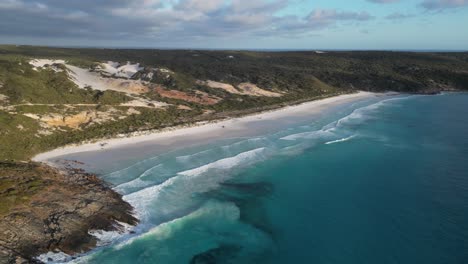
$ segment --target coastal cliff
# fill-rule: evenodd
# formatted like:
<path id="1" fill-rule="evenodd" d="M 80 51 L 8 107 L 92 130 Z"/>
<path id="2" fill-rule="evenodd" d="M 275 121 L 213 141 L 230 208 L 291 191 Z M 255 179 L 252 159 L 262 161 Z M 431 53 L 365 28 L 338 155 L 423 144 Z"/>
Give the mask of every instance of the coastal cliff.
<path id="1" fill-rule="evenodd" d="M 132 214 L 132 207 L 121 199 L 123 198 L 107 186 L 96 176 L 77 169 L 68 169 L 61 171 L 40 163 L 0 162 L 0 197 L 1 201 L 0 210 L 0 263 L 21 263 L 40 262 L 34 258 L 43 253 L 60 251 L 70 255 L 88 251 L 97 245 L 97 239 L 89 233 L 94 230 L 117 231 L 123 231 L 125 225 L 135 225 L 138 221 Z"/>

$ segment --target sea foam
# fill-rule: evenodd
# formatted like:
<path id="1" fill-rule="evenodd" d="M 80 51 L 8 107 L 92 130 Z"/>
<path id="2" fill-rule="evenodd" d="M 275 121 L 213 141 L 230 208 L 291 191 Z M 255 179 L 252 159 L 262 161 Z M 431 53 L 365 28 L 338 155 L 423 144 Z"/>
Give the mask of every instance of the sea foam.
<path id="1" fill-rule="evenodd" d="M 349 114 L 339 119 L 324 126 L 319 130 L 308 132 L 297 133 L 279 138 L 282 140 L 286 140 L 291 141 L 301 139 L 323 139 L 328 140 L 347 129 L 347 127 L 358 124 L 370 118 L 370 113 L 391 102 L 408 98 L 409 97 L 400 97 L 396 98 L 393 98 L 380 101 L 367 106 L 356 109 Z"/>
<path id="2" fill-rule="evenodd" d="M 329 141 L 324 144 L 328 145 L 338 143 L 344 142 L 352 139 L 356 137 L 355 135 L 348 137 L 339 139 L 337 140 Z"/>
<path id="3" fill-rule="evenodd" d="M 235 156 L 219 160 L 202 166 L 194 169 L 184 171 L 179 173 L 180 175 L 191 176 L 198 175 L 206 172 L 212 169 L 219 169 L 223 170 L 230 169 L 242 163 L 243 162 L 248 161 L 253 158 L 264 152 L 265 148 L 263 147 L 241 153 Z"/>

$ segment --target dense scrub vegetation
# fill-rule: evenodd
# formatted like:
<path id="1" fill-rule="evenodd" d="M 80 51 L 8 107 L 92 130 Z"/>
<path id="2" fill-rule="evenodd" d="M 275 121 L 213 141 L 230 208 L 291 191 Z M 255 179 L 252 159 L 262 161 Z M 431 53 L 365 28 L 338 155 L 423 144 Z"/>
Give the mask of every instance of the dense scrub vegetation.
<path id="1" fill-rule="evenodd" d="M 468 90 L 468 53 L 421 53 L 399 52 L 329 52 L 325 53 L 307 52 L 262 52 L 238 51 L 170 50 L 88 49 L 72 49 L 0 45 L 0 95 L 7 98 L 0 98 L 0 113 L 0 159 L 27 159 L 36 153 L 70 143 L 135 131 L 160 128 L 200 120 L 205 120 L 257 111 L 358 90 L 378 91 L 423 92 L 431 93 L 443 90 Z M 97 62 L 110 61 L 139 63 L 145 67 L 163 68 L 172 71 L 171 77 L 153 80 L 154 84 L 195 96 L 199 91 L 222 99 L 217 104 L 206 105 L 164 97 L 152 91 L 140 96 L 148 99 L 162 101 L 173 106 L 164 109 L 136 108 L 139 113 L 128 117 L 99 124 L 88 125 L 76 130 L 62 128 L 51 134 L 37 135 L 41 128 L 38 121 L 23 115 L 30 112 L 41 116 L 48 113 L 62 113 L 72 111 L 64 104 L 91 104 L 87 106 L 74 107 L 73 111 L 100 111 L 112 107 L 120 111 L 128 110 L 120 104 L 133 100 L 128 94 L 112 91 L 100 91 L 79 88 L 68 78 L 66 73 L 49 70 L 34 71 L 28 62 L 32 58 L 65 59 L 67 63 L 86 68 L 95 66 Z M 234 94 L 200 84 L 197 80 L 211 80 L 234 85 L 250 82 L 266 90 L 282 93 L 282 97 L 260 97 Z M 13 105 L 14 109 L 8 111 L 4 108 Z M 184 110 L 175 106 L 184 106 L 190 110 Z"/>
<path id="2" fill-rule="evenodd" d="M 165 67 L 177 73 L 176 79 L 179 80 L 181 89 L 190 87 L 195 79 L 223 81 L 229 83 L 252 82 L 266 88 L 285 90 L 298 93 L 308 90 L 320 90 L 320 85 L 325 84 L 340 89 L 383 91 L 420 91 L 444 85 L 459 89 L 467 89 L 468 79 L 468 53 L 430 53 L 367 51 L 317 53 L 304 51 L 290 52 L 215 51 L 185 50 L 136 50 L 114 49 L 76 49 L 42 48 L 23 46 L 6 46 L 0 49 L 0 53 L 13 53 L 37 57 L 51 57 L 69 59 L 84 58 L 102 61 L 110 60 L 139 62 L 145 65 Z"/>
<path id="3" fill-rule="evenodd" d="M 32 196 L 44 187 L 43 181 L 40 176 L 32 175 L 30 173 L 34 168 L 33 164 L 18 163 L 0 162 L 0 198 L 2 202 L 0 205 L 0 218 L 14 206 L 19 206 L 28 202 Z"/>

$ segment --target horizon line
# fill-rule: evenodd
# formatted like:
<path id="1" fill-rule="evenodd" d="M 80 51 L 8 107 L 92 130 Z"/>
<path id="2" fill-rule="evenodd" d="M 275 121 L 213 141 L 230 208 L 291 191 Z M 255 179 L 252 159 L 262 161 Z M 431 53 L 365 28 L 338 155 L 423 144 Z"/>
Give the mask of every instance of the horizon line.
<path id="1" fill-rule="evenodd" d="M 128 46 L 108 46 L 76 45 L 45 45 L 37 44 L 39 45 L 29 44 L 4 44 L 0 43 L 0 46 L 14 46 L 19 47 L 24 46 L 28 47 L 53 48 L 76 49 L 108 49 L 123 50 L 127 49 L 132 50 L 174 50 L 187 51 L 191 50 L 196 51 L 196 50 L 205 51 L 241 51 L 264 52 L 315 52 L 319 51 L 330 52 L 354 52 L 352 51 L 361 52 L 369 51 L 394 52 L 448 52 L 461 53 L 468 52 L 468 49 L 407 49 L 403 48 L 397 49 L 352 49 L 342 48 L 338 49 L 316 48 L 305 49 L 299 48 L 212 48 L 190 47 L 166 47 Z"/>

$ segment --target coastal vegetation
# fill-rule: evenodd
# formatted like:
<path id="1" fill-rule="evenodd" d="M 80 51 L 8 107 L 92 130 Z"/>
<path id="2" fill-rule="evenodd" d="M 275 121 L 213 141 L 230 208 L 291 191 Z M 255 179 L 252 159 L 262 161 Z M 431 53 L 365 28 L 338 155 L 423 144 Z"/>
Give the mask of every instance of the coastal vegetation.
<path id="1" fill-rule="evenodd" d="M 365 51 L 355 52 L 344 51 L 322 52 L 306 51 L 278 52 L 176 50 L 82 49 L 0 45 L 0 200 L 0 230 L 13 230 L 0 236 L 0 261 L 11 262 L 19 259 L 29 261 L 36 255 L 57 249 L 70 254 L 89 249 L 96 245 L 96 241 L 87 231 L 91 229 L 115 230 L 114 220 L 134 225 L 137 220 L 130 216 L 131 207 L 95 176 L 74 170 L 58 171 L 47 166 L 30 161 L 34 155 L 65 145 L 182 125 L 190 125 L 196 122 L 229 118 L 357 91 L 427 93 L 468 89 L 468 53 L 424 53 Z M 56 205 L 67 210 L 55 210 Z"/>
<path id="2" fill-rule="evenodd" d="M 67 144 L 138 131 L 156 129 L 179 124 L 212 119 L 277 107 L 284 105 L 360 90 L 373 91 L 425 92 L 429 93 L 445 90 L 460 90 L 468 88 L 468 53 L 423 53 L 370 51 L 354 52 L 335 52 L 317 53 L 312 51 L 282 52 L 175 50 L 82 49 L 71 49 L 5 45 L 0 47 L 0 159 L 27 160 L 37 153 Z M 49 68 L 37 70 L 28 62 L 36 58 L 61 59 L 72 65 L 88 69 L 96 68 L 99 63 L 108 61 L 137 63 L 146 69 L 140 73 L 149 73 L 153 68 L 152 78 L 148 79 L 148 92 L 136 95 L 112 90 L 100 91 L 92 87 L 80 88 L 72 81 L 66 70 L 59 71 Z M 110 117 L 99 122 L 87 121 L 72 128 L 63 125 L 48 130 L 41 121 L 30 117 L 52 114 L 68 117 L 84 112 L 108 112 Z M 263 91 L 280 94 L 280 97 L 243 95 L 239 87 L 243 83 L 250 83 Z M 170 106 L 162 108 L 124 105 L 136 97 L 150 102 L 163 102 Z M 202 82 L 208 80 L 231 86 L 239 92 L 216 88 Z"/>

